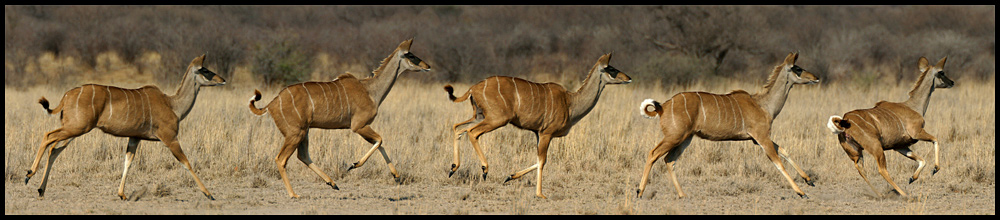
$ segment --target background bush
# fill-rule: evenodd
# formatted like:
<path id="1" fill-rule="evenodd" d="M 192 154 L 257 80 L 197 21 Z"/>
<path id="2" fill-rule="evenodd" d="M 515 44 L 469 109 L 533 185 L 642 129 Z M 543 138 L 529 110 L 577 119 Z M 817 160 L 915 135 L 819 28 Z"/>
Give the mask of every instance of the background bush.
<path id="1" fill-rule="evenodd" d="M 637 83 L 687 84 L 709 77 L 733 77 L 766 72 L 789 52 L 800 51 L 802 65 L 826 80 L 851 82 L 860 74 L 878 74 L 876 78 L 908 83 L 917 74 L 912 74 L 917 58 L 923 56 L 936 60 L 948 55 L 949 69 L 955 78 L 989 78 L 995 74 L 995 6 L 356 6 L 7 6 L 5 10 L 5 85 L 19 87 L 30 85 L 80 82 L 31 76 L 43 55 L 50 54 L 58 58 L 73 57 L 83 69 L 46 74 L 84 74 L 81 79 L 100 77 L 101 53 L 113 52 L 124 62 L 136 65 L 136 74 L 158 74 L 151 77 L 159 83 L 171 84 L 180 78 L 173 75 L 194 57 L 207 52 L 211 68 L 227 76 L 241 66 L 248 67 L 256 81 L 265 84 L 279 84 L 315 78 L 297 71 L 337 74 L 348 71 L 369 73 L 402 39 L 415 38 L 413 52 L 433 65 L 435 72 L 419 79 L 426 82 L 473 82 L 491 75 L 507 75 L 539 80 L 581 81 L 582 75 L 601 54 L 615 52 L 614 65 L 640 79 L 652 79 Z M 267 59 L 282 62 L 302 62 L 302 70 L 280 73 L 259 66 Z M 148 52 L 161 55 L 155 65 L 139 61 Z M 307 65 L 322 54 L 336 65 Z M 270 49 L 285 49 L 288 57 L 261 57 L 283 55 Z"/>

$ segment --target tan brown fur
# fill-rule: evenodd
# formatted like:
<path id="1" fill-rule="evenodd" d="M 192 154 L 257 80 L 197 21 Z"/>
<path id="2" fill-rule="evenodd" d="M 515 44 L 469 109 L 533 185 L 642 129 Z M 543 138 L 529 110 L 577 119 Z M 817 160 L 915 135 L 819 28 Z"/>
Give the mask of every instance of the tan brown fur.
<path id="1" fill-rule="evenodd" d="M 205 54 L 194 59 L 189 65 L 176 94 L 172 96 L 165 95 L 157 86 L 146 86 L 136 89 L 127 89 L 110 86 L 87 84 L 67 91 L 55 109 L 49 109 L 47 100 L 43 97 L 38 101 L 49 114 L 59 114 L 62 127 L 46 133 L 26 178 L 26 183 L 37 171 L 42 156 L 47 149 L 49 153 L 48 164 L 38 192 L 40 197 L 44 196 L 47 180 L 54 161 L 61 152 L 75 138 L 97 128 L 108 134 L 129 138 L 122 178 L 118 191 L 119 198 L 126 200 L 124 192 L 125 181 L 130 164 L 141 140 L 161 141 L 169 148 L 178 161 L 182 163 L 191 173 L 199 187 L 208 198 L 214 199 L 210 193 L 194 172 L 180 146 L 176 137 L 179 127 L 179 122 L 191 111 L 200 86 L 225 85 L 225 80 L 202 66 Z"/>
<path id="2" fill-rule="evenodd" d="M 329 185 L 335 189 L 339 189 L 332 179 L 324 173 L 309 157 L 308 128 L 335 129 L 350 129 L 361 136 L 373 146 L 364 156 L 349 169 L 361 167 L 376 149 L 380 151 L 394 177 L 398 180 L 399 176 L 382 144 L 382 137 L 369 126 L 377 115 L 378 107 L 384 99 L 394 83 L 397 76 L 403 72 L 416 71 L 430 71 L 430 66 L 409 52 L 412 39 L 402 42 L 387 58 L 383 59 L 378 68 L 373 71 L 373 77 L 359 79 L 350 74 L 344 74 L 329 82 L 307 82 L 290 85 L 279 91 L 276 97 L 264 108 L 256 108 L 254 103 L 260 100 L 261 93 L 257 90 L 249 105 L 251 111 L 258 116 L 269 112 L 278 129 L 286 139 L 275 159 L 284 184 L 290 197 L 295 198 L 300 197 L 292 190 L 285 167 L 293 152 L 298 152 L 298 159 L 323 179 Z"/>
<path id="3" fill-rule="evenodd" d="M 917 180 L 925 164 L 924 160 L 913 152 L 909 147 L 919 141 L 927 141 L 934 144 L 935 169 L 932 174 L 940 169 L 938 159 L 939 146 L 937 139 L 924 130 L 924 119 L 923 115 L 929 102 L 929 97 L 935 88 L 950 88 L 955 84 L 944 74 L 943 69 L 946 59 L 942 59 L 934 66 L 929 66 L 926 59 L 922 57 L 917 61 L 921 74 L 913 88 L 909 93 L 910 98 L 904 102 L 896 102 L 880 101 L 872 108 L 855 110 L 845 113 L 843 117 L 837 116 L 831 116 L 828 128 L 838 136 L 838 140 L 845 152 L 854 163 L 859 173 L 872 190 L 877 193 L 865 174 L 862 163 L 863 152 L 867 152 L 875 158 L 878 167 L 878 171 L 889 184 L 901 195 L 907 195 L 890 177 L 886 168 L 886 159 L 883 151 L 894 150 L 919 163 L 909 182 Z"/>
<path id="4" fill-rule="evenodd" d="M 798 53 L 790 53 L 783 62 L 774 68 L 764 88 L 756 95 L 740 90 L 734 91 L 728 94 L 715 94 L 703 92 L 683 92 L 662 103 L 647 98 L 640 106 L 641 114 L 647 117 L 660 117 L 660 127 L 664 135 L 663 139 L 648 155 L 637 195 L 641 197 L 648 181 L 649 173 L 654 162 L 665 155 L 666 168 L 680 197 L 685 197 L 673 171 L 673 164 L 690 143 L 693 135 L 711 141 L 750 140 L 762 147 L 768 157 L 786 179 L 798 195 L 806 197 L 785 170 L 780 158 L 786 159 L 798 172 L 807 183 L 812 185 L 810 177 L 803 171 L 788 157 L 787 153 L 770 139 L 771 125 L 783 106 L 788 92 L 794 84 L 812 84 L 820 81 L 813 74 L 795 66 Z"/>
<path id="5" fill-rule="evenodd" d="M 473 111 L 473 117 L 453 126 L 454 137 L 454 159 L 449 177 L 460 167 L 458 144 L 458 139 L 465 133 L 469 133 L 468 137 L 482 165 L 484 180 L 488 173 L 488 164 L 478 142 L 479 137 L 483 134 L 509 124 L 535 133 L 537 140 L 538 160 L 536 164 L 510 175 L 504 182 L 516 179 L 529 172 L 537 169 L 536 197 L 547 198 L 541 191 L 542 170 L 546 162 L 546 157 L 550 141 L 554 137 L 562 137 L 568 134 L 572 126 L 592 110 L 606 84 L 621 84 L 631 82 L 631 78 L 609 65 L 611 54 L 602 55 L 588 73 L 587 77 L 580 89 L 575 92 L 569 92 L 561 85 L 553 83 L 536 83 L 515 77 L 499 76 L 490 77 L 474 85 L 460 98 L 453 95 L 454 90 L 450 85 L 444 86 L 452 102 L 462 102 L 470 98 Z"/>

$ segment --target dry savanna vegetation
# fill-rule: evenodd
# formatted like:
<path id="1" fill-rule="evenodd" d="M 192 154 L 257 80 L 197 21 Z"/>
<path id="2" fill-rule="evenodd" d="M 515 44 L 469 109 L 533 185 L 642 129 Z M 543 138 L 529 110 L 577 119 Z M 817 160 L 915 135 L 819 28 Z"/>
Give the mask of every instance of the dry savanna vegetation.
<path id="1" fill-rule="evenodd" d="M 5 215 L 66 214 L 696 214 L 995 214 L 995 7 L 922 6 L 260 6 L 5 6 Z M 202 88 L 192 111 L 180 124 L 179 143 L 216 201 L 202 196 L 187 170 L 158 142 L 142 142 L 130 169 L 123 202 L 115 195 L 121 176 L 127 139 L 93 131 L 74 140 L 55 162 L 44 199 L 37 196 L 40 175 L 25 184 L 24 178 L 45 132 L 59 127 L 59 115 L 47 115 L 37 101 L 42 96 L 57 104 L 65 91 L 88 82 L 130 88 L 154 84 L 170 95 L 175 90 L 188 60 L 207 53 L 206 66 L 230 82 L 223 86 Z M 815 187 L 795 179 L 809 199 L 798 198 L 759 147 L 750 142 L 711 142 L 695 138 L 674 167 L 687 197 L 678 199 L 662 162 L 655 163 L 643 199 L 635 196 L 646 155 L 663 138 L 657 120 L 641 117 L 638 104 L 648 98 L 663 101 L 682 91 L 759 91 L 772 67 L 792 50 L 801 53 L 797 64 L 823 79 L 818 85 L 795 85 L 770 134 L 815 181 Z M 287 166 L 292 185 L 302 198 L 288 199 L 273 159 L 283 140 L 270 117 L 253 115 L 246 106 L 255 88 L 264 93 L 258 108 L 271 100 L 284 85 L 311 80 L 331 80 L 345 71 L 364 77 L 403 39 L 415 38 L 411 51 L 432 66 L 432 71 L 402 74 L 382 105 L 372 126 L 384 139 L 384 145 L 401 176 L 397 183 L 377 152 L 362 168 L 346 170 L 372 146 L 350 130 L 310 130 L 311 159 L 336 182 L 340 190 L 333 190 L 295 158 Z M 484 181 L 475 153 L 466 138 L 460 140 L 462 167 L 449 178 L 453 150 L 451 126 L 472 115 L 469 103 L 451 103 L 442 87 L 450 83 L 459 93 L 488 75 L 515 76 L 538 82 L 554 82 L 576 91 L 599 55 L 614 51 L 613 66 L 632 77 L 633 83 L 606 87 L 594 110 L 576 125 L 567 137 L 552 139 L 542 187 L 549 199 L 536 199 L 534 174 L 504 183 L 509 174 L 535 163 L 535 138 L 531 133 L 508 125 L 480 138 L 491 171 Z M 867 175 L 882 198 L 870 190 L 825 124 L 830 116 L 872 106 L 880 100 L 904 101 L 917 75 L 917 58 L 924 56 L 933 61 L 949 56 L 945 70 L 957 86 L 934 91 L 926 116 L 926 130 L 941 141 L 941 171 L 932 175 L 930 165 L 916 182 L 907 183 L 917 163 L 893 151 L 886 151 L 889 173 L 910 196 L 900 196 L 877 174 L 875 161 L 866 156 Z M 932 143 L 919 142 L 911 149 L 932 164 Z"/>

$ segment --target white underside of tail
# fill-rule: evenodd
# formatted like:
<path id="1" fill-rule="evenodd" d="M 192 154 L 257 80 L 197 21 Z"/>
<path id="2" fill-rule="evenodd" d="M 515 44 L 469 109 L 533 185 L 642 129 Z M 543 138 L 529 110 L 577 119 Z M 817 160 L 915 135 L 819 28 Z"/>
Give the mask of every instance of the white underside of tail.
<path id="1" fill-rule="evenodd" d="M 640 113 L 643 117 L 650 118 L 654 118 L 646 114 L 650 111 L 647 111 L 647 107 L 652 106 L 656 107 L 655 106 L 654 102 L 656 101 L 652 99 L 645 99 L 640 105 L 639 111 L 640 109 Z"/>
<path id="2" fill-rule="evenodd" d="M 844 119 L 843 118 L 839 116 L 833 115 L 835 116 L 831 116 L 829 120 L 828 119 L 827 127 L 829 130 L 835 134 L 838 134 L 844 132 L 844 130 L 838 127 L 834 122 L 835 119 L 840 120 Z"/>

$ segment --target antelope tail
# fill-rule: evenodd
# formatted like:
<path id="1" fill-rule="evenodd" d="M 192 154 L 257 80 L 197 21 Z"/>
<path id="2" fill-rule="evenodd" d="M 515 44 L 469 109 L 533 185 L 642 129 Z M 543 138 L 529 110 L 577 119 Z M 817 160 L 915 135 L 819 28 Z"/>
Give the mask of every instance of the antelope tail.
<path id="1" fill-rule="evenodd" d="M 468 91 L 463 95 L 461 97 L 457 97 L 453 95 L 454 89 L 451 85 L 445 85 L 444 88 L 448 93 L 449 97 L 450 100 L 457 103 L 458 102 L 462 102 L 469 98 L 470 94 L 470 92 Z"/>
<path id="2" fill-rule="evenodd" d="M 249 107 L 252 113 L 256 114 L 257 115 L 262 115 L 266 113 L 267 111 L 266 109 L 258 108 L 255 107 L 255 102 L 260 100 L 261 98 L 261 94 L 258 89 L 257 91 L 255 88 L 254 94 L 255 95 L 251 97 L 249 101 Z"/>
<path id="3" fill-rule="evenodd" d="M 49 109 L 49 102 L 46 98 L 42 97 L 39 100 L 39 104 L 41 104 L 43 108 L 47 111 L 48 114 L 52 114 L 55 112 L 60 112 L 62 108 L 62 104 L 61 104 L 54 109 Z"/>
<path id="4" fill-rule="evenodd" d="M 659 102 L 656 101 L 652 99 L 645 99 L 640 105 L 640 114 L 645 117 L 648 118 L 654 118 L 662 114 L 663 110 Z"/>
<path id="5" fill-rule="evenodd" d="M 837 134 L 843 133 L 845 130 L 851 126 L 849 120 L 845 120 L 841 117 L 835 115 L 830 117 L 830 119 L 827 124 L 827 127 L 832 133 Z"/>

